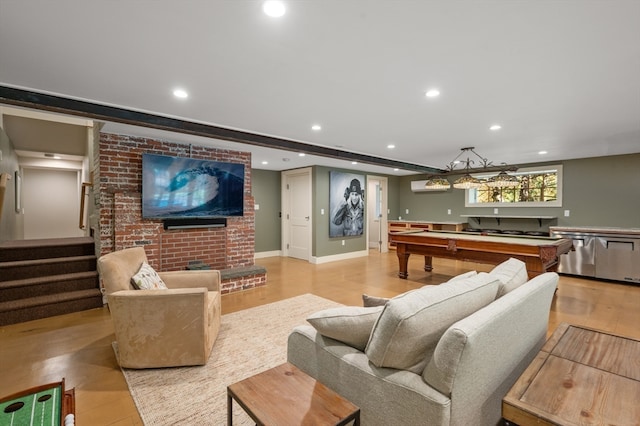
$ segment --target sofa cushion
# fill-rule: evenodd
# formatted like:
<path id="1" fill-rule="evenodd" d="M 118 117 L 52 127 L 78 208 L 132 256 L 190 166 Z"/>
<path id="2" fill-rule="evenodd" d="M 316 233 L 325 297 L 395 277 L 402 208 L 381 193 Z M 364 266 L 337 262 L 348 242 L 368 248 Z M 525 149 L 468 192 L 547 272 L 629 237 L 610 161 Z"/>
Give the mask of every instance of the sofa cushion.
<path id="1" fill-rule="evenodd" d="M 145 290 L 150 290 L 167 289 L 167 286 L 154 269 L 147 263 L 143 261 L 143 263 L 138 271 L 131 279 L 133 285 L 136 289 Z"/>
<path id="2" fill-rule="evenodd" d="M 384 306 L 390 299 L 391 298 L 386 298 L 367 295 L 368 294 L 363 294 L 362 296 L 363 302 L 363 306 L 365 307 L 369 307 Z"/>
<path id="3" fill-rule="evenodd" d="M 506 261 L 498 265 L 489 272 L 490 275 L 498 279 L 501 283 L 498 290 L 497 299 L 528 281 L 528 276 L 525 263 L 520 260 L 513 258 L 511 258 Z"/>
<path id="4" fill-rule="evenodd" d="M 449 282 L 456 281 L 465 279 L 473 277 L 477 275 L 477 271 L 473 270 L 458 275 L 453 277 L 446 282 Z"/>
<path id="5" fill-rule="evenodd" d="M 361 351 L 363 351 L 369 339 L 371 331 L 384 306 L 368 307 L 356 307 L 346 306 L 344 307 L 332 308 L 317 312 L 309 316 L 306 320 L 322 335 L 342 342 Z"/>
<path id="6" fill-rule="evenodd" d="M 391 298 L 386 298 L 367 295 L 366 293 L 362 295 L 363 302 L 363 306 L 365 307 L 382 306 L 386 304 Z M 453 277 L 446 282 L 451 282 L 468 278 L 475 276 L 478 273 L 475 271 L 470 271 L 463 273 Z M 395 296 L 398 297 L 402 295 L 402 294 Z"/>
<path id="7" fill-rule="evenodd" d="M 425 287 L 396 297 L 387 302 L 374 327 L 365 350 L 370 361 L 377 367 L 388 367 L 407 370 L 420 374 L 431 357 L 439 339 L 450 325 L 492 302 L 496 297 L 499 281 L 485 272 L 475 276 L 438 285 Z"/>

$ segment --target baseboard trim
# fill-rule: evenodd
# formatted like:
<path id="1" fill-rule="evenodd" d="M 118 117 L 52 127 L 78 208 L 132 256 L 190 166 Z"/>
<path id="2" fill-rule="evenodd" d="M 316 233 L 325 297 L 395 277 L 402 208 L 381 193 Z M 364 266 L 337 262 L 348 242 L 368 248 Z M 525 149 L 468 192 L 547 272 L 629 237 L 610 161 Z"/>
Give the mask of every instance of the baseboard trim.
<path id="1" fill-rule="evenodd" d="M 318 264 L 326 263 L 330 262 L 350 259 L 362 257 L 365 257 L 369 255 L 369 249 L 365 250 L 340 254 L 320 257 L 312 257 L 309 263 Z"/>
<path id="2" fill-rule="evenodd" d="M 264 252 L 254 253 L 254 259 L 270 257 L 278 257 L 282 256 L 282 251 L 280 250 L 273 250 L 275 251 L 270 251 Z"/>

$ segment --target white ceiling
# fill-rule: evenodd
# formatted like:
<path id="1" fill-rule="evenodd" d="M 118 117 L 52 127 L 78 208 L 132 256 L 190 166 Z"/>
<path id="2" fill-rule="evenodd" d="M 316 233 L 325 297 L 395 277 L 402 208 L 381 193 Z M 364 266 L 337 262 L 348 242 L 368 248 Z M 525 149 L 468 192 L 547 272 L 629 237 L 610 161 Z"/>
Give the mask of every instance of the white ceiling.
<path id="1" fill-rule="evenodd" d="M 466 146 L 475 146 L 477 152 L 495 163 L 518 164 L 640 152 L 640 0 L 523 0 L 519 1 L 437 0 L 286 0 L 287 13 L 277 20 L 262 14 L 261 1 L 243 0 L 123 1 L 91 0 L 0 0 L 0 85 L 106 104 L 390 159 L 442 168 Z M 385 168 L 292 153 L 108 122 L 103 131 L 155 137 L 253 152 L 253 168 L 281 170 L 316 164 L 390 174 L 408 174 Z M 180 101 L 171 94 L 177 86 L 189 91 L 189 98 Z M 437 87 L 442 94 L 436 99 L 427 99 L 424 92 Z M 497 122 L 503 127 L 494 133 L 487 128 Z M 310 129 L 315 122 L 323 127 L 318 133 Z"/>

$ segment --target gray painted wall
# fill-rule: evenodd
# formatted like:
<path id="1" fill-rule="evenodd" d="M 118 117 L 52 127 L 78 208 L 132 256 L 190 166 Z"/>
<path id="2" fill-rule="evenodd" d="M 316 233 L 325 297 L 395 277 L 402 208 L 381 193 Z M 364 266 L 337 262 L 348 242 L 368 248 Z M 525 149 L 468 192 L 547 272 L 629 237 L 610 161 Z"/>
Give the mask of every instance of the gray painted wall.
<path id="1" fill-rule="evenodd" d="M 499 207 L 499 215 L 525 215 L 557 216 L 556 220 L 544 221 L 540 227 L 537 221 L 509 220 L 501 220 L 500 227 L 494 219 L 483 219 L 481 224 L 470 220 L 470 227 L 533 230 L 546 230 L 550 226 L 592 226 L 640 228 L 640 154 L 570 160 L 545 164 L 563 164 L 563 207 Z M 461 215 L 493 215 L 493 207 L 479 207 L 467 208 L 464 204 L 465 191 L 453 189 L 443 192 L 431 192 L 415 193 L 410 190 L 411 180 L 425 180 L 426 176 L 407 176 L 400 178 L 397 189 L 399 196 L 399 215 L 405 220 L 466 221 Z M 538 163 L 520 166 L 541 166 L 546 163 Z M 570 217 L 563 216 L 565 209 L 570 211 Z M 452 215 L 447 215 L 447 209 L 451 209 Z M 409 209 L 409 214 L 405 214 L 405 209 Z M 391 219 L 399 218 L 395 214 Z"/>
<path id="2" fill-rule="evenodd" d="M 252 193 L 255 205 L 259 206 L 259 209 L 255 211 L 255 253 L 263 252 L 278 251 L 281 249 L 281 220 L 280 216 L 281 202 L 281 173 L 278 171 L 269 171 L 252 169 Z"/>
<path id="3" fill-rule="evenodd" d="M 503 215 L 526 215 L 557 216 L 556 220 L 542 222 L 541 227 L 536 220 L 516 220 L 502 219 L 500 226 L 494 219 L 483 219 L 481 225 L 471 220 L 470 227 L 532 230 L 548 230 L 548 226 L 588 226 L 640 228 L 640 154 L 580 159 L 545 164 L 563 164 L 563 207 L 533 208 L 510 208 L 500 207 L 499 213 Z M 467 221 L 459 215 L 492 215 L 493 208 L 465 208 L 464 203 L 464 191 L 451 189 L 445 192 L 415 193 L 410 190 L 411 180 L 424 180 L 425 176 L 415 175 L 402 177 L 388 176 L 389 192 L 388 196 L 389 220 L 398 219 L 434 221 Z M 317 166 L 313 168 L 313 203 L 314 221 L 312 256 L 321 257 L 357 251 L 366 250 L 366 237 L 329 238 L 329 172 L 333 170 L 359 174 L 358 170 L 343 170 Z M 278 217 L 280 210 L 280 173 L 254 170 L 253 192 L 260 209 L 256 215 L 256 252 L 280 250 L 280 221 L 270 220 Z M 262 193 L 269 194 L 270 202 L 262 201 Z M 538 163 L 520 166 L 541 166 L 546 163 Z M 564 210 L 570 210 L 570 217 L 564 217 Z M 447 215 L 447 209 L 451 209 L 453 214 Z M 320 214 L 321 209 L 325 209 L 325 215 Z M 343 238 L 346 246 L 340 245 Z M 404 213 L 409 208 L 409 214 Z"/>
<path id="4" fill-rule="evenodd" d="M 314 224 L 312 248 L 312 255 L 316 257 L 321 257 L 352 252 L 366 250 L 367 246 L 366 233 L 361 236 L 353 237 L 329 238 L 330 203 L 329 194 L 329 177 L 330 171 L 338 171 L 348 173 L 362 173 L 356 170 L 336 169 L 318 166 L 314 166 L 312 174 L 313 186 L 313 202 Z M 321 215 L 321 209 L 324 209 L 325 214 Z M 364 186 L 366 189 L 366 176 Z M 341 245 L 344 239 L 345 245 Z M 365 200 L 367 195 L 365 192 Z"/>

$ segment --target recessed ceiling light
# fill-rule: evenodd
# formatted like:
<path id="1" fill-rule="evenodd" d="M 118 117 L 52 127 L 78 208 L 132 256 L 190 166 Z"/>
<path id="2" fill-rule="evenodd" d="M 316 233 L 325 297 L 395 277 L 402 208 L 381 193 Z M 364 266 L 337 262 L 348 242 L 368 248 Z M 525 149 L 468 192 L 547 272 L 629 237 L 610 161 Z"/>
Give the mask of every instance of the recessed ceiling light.
<path id="1" fill-rule="evenodd" d="M 356 161 L 352 161 L 351 163 L 352 165 L 356 165 L 359 163 Z"/>
<path id="2" fill-rule="evenodd" d="M 430 89 L 425 93 L 426 97 L 430 98 L 434 98 L 439 96 L 440 94 L 439 90 L 435 89 Z"/>
<path id="3" fill-rule="evenodd" d="M 299 157 L 303 157 L 307 154 L 303 153 L 299 153 L 298 155 Z"/>
<path id="4" fill-rule="evenodd" d="M 311 126 L 312 130 L 317 131 L 319 131 L 323 128 L 320 125 L 316 124 Z"/>
<path id="5" fill-rule="evenodd" d="M 183 99 L 188 97 L 188 93 L 185 90 L 181 89 L 175 89 L 173 92 L 174 96 L 179 98 Z"/>
<path id="6" fill-rule="evenodd" d="M 392 169 L 395 171 L 396 171 L 400 170 L 397 168 Z"/>
<path id="7" fill-rule="evenodd" d="M 271 17 L 280 17 L 284 15 L 286 11 L 285 5 L 282 1 L 270 0 L 263 3 L 263 12 L 267 15 Z"/>
<path id="8" fill-rule="evenodd" d="M 388 144 L 387 147 L 389 149 L 394 149 L 395 147 L 395 145 L 393 144 Z"/>
<path id="9" fill-rule="evenodd" d="M 496 131 L 501 129 L 501 125 L 497 124 L 492 124 L 494 125 L 491 125 L 489 129 L 493 131 Z"/>
<path id="10" fill-rule="evenodd" d="M 262 161 L 262 163 L 260 164 L 267 165 L 268 163 L 268 161 Z"/>
<path id="11" fill-rule="evenodd" d="M 548 153 L 547 151 L 543 150 L 542 150 L 537 153 L 540 155 L 544 155 Z"/>

